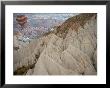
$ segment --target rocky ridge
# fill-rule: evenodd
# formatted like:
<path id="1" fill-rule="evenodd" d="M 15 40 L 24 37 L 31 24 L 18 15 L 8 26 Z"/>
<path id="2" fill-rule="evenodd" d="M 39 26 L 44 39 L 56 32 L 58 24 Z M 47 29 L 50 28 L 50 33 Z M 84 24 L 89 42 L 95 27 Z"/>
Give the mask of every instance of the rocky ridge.
<path id="1" fill-rule="evenodd" d="M 96 75 L 97 73 L 97 18 L 96 20 L 97 14 L 89 13 L 84 13 L 86 14 L 81 14 L 74 17 L 70 18 L 64 22 L 64 23 L 55 30 L 54 30 L 38 39 L 36 39 L 31 42 L 24 47 L 19 48 L 21 49 L 15 50 L 14 51 L 14 74 L 17 75 L 25 74 L 26 75 Z"/>

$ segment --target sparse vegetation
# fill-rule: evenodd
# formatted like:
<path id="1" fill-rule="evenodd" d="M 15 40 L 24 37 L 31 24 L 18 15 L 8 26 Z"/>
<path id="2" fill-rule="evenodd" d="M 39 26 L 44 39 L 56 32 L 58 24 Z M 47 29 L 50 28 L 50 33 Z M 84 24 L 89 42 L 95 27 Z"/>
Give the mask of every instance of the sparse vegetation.
<path id="1" fill-rule="evenodd" d="M 75 31 L 78 32 L 78 27 L 81 27 L 79 26 L 83 27 L 86 22 L 90 19 L 92 18 L 90 17 L 96 16 L 96 13 L 82 13 L 84 14 L 80 14 L 76 16 L 70 18 L 65 21 L 62 25 L 57 28 L 57 32 L 55 33 L 57 36 L 60 34 L 61 34 L 63 35 L 58 37 L 60 37 L 66 38 L 65 37 L 68 32 L 68 31 L 70 28 Z M 64 35 L 65 35 L 65 36 L 64 37 Z"/>
<path id="2" fill-rule="evenodd" d="M 18 50 L 20 48 L 18 47 L 14 47 L 13 46 L 14 50 Z"/>
<path id="3" fill-rule="evenodd" d="M 36 39 L 32 42 L 26 46 L 22 48 L 21 46 L 17 53 L 16 51 L 14 54 L 15 54 L 15 60 L 19 59 L 19 58 L 21 59 L 15 62 L 15 65 L 15 66 L 13 74 L 16 75 L 96 75 L 97 71 L 97 51 L 96 53 L 97 47 L 97 32 L 96 34 L 97 27 L 96 14 L 90 13 L 85 13 L 87 14 L 82 14 L 72 17 L 67 20 L 60 26 L 54 27 L 56 28 L 52 30 L 43 34 L 41 37 L 41 34 L 38 38 L 40 39 Z M 15 50 L 19 49 L 17 48 L 19 47 L 14 47 Z M 92 20 L 91 18 L 94 16 L 94 17 Z M 17 62 L 19 63 L 16 64 L 16 62 Z M 84 29 L 81 28 L 85 27 L 84 28 Z M 78 34 L 78 35 L 76 34 L 77 32 Z M 86 24 L 87 22 L 87 26 Z"/>
<path id="4" fill-rule="evenodd" d="M 52 33 L 52 31 L 50 31 L 48 32 L 43 34 L 43 36 L 46 36 Z"/>
<path id="5" fill-rule="evenodd" d="M 33 69 L 35 65 L 35 62 L 34 64 L 26 66 L 19 67 L 15 72 L 14 70 L 14 75 L 26 75 L 26 74 L 29 69 Z"/>
<path id="6" fill-rule="evenodd" d="M 34 68 L 36 63 L 38 59 L 40 54 L 39 55 L 35 55 L 35 59 L 36 57 L 35 62 L 35 63 L 27 65 L 29 66 L 24 66 L 20 67 L 16 70 L 14 71 L 14 75 L 26 75 L 26 74 L 29 69 L 33 69 Z"/>

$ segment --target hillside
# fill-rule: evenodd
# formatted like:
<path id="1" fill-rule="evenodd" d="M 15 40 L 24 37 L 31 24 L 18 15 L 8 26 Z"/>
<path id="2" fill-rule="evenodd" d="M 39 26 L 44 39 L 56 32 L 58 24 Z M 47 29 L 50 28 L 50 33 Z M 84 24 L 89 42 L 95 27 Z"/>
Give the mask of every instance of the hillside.
<path id="1" fill-rule="evenodd" d="M 19 49 L 15 50 L 14 51 L 14 74 L 17 75 L 96 75 L 97 73 L 97 18 L 97 14 L 87 13 L 83 14 L 80 14 L 76 16 L 72 17 L 68 19 L 61 25 L 54 30 L 46 34 L 38 39 L 36 39 L 31 42 L 24 47 L 20 47 Z M 19 44 L 15 44 L 15 47 L 19 46 L 17 45 Z"/>

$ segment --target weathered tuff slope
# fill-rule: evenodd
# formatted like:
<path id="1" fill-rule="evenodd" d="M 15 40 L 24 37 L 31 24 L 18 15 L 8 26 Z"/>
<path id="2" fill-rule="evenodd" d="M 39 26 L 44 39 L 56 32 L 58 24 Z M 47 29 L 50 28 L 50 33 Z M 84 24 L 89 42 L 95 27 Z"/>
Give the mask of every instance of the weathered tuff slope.
<path id="1" fill-rule="evenodd" d="M 24 73 L 28 75 L 81 75 L 89 75 L 96 74 L 97 66 L 96 60 L 97 62 L 97 56 L 96 52 L 97 48 L 97 23 L 96 14 L 87 13 L 89 14 L 84 13 L 86 14 L 81 14 L 77 16 L 70 18 L 66 21 L 60 26 L 55 30 L 42 37 L 37 40 L 35 40 L 25 47 L 21 48 L 17 51 L 14 51 L 14 70 L 16 74 L 19 74 Z"/>

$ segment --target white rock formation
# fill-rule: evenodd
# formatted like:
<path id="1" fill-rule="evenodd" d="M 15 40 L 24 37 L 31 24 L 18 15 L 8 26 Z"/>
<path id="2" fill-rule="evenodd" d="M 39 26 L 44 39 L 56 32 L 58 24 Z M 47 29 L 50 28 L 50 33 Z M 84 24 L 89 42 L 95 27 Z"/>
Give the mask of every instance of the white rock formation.
<path id="1" fill-rule="evenodd" d="M 37 40 L 33 40 L 30 44 L 25 47 L 20 48 L 19 50 L 14 52 L 14 72 L 18 68 L 23 66 L 27 66 L 31 64 L 35 63 L 34 69 L 28 70 L 27 75 L 93 75 L 97 74 L 97 70 L 96 72 L 97 66 L 97 18 L 96 20 L 95 16 L 92 16 L 84 25 L 83 27 L 79 26 L 78 28 L 78 32 L 74 31 L 74 28 L 69 28 L 65 38 L 62 38 L 56 35 L 55 34 L 54 32 L 42 37 Z"/>

